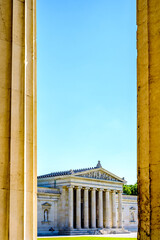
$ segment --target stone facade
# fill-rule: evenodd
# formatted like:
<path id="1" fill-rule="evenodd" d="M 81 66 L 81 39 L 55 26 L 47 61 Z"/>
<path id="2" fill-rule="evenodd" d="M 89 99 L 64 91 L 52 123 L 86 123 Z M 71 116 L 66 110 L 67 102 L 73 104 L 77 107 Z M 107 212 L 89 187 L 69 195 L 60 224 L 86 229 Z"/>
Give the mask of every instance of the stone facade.
<path id="1" fill-rule="evenodd" d="M 122 194 L 123 185 L 126 181 L 102 168 L 100 162 L 98 162 L 97 166 L 93 168 L 74 170 L 49 174 L 38 177 L 38 235 L 68 234 L 94 234 L 103 229 L 108 232 L 117 231 L 122 231 L 123 228 L 135 231 L 137 230 L 137 196 L 127 196 Z"/>

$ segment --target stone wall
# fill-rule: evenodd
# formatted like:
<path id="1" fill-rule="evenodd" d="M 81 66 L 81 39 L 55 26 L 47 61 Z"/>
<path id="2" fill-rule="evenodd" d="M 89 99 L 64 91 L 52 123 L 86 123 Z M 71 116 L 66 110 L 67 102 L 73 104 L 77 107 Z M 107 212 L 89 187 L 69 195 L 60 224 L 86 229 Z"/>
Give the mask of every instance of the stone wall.
<path id="1" fill-rule="evenodd" d="M 55 235 L 59 232 L 57 231 L 60 230 L 67 229 L 68 227 L 69 212 L 68 207 L 68 192 L 67 188 L 62 188 L 59 190 L 55 188 L 52 188 L 38 187 L 38 204 L 37 202 L 38 210 L 38 223 L 38 235 Z M 122 195 L 123 220 L 123 227 L 128 230 L 131 231 L 137 231 L 138 219 L 137 220 L 138 211 L 137 200 L 137 196 L 134 196 Z M 117 217 L 118 215 L 118 194 L 116 194 L 116 211 Z M 48 209 L 48 221 L 45 221 L 44 213 L 45 209 Z M 110 224 L 112 227 L 112 214 L 110 214 Z M 110 209 L 112 208 L 111 201 L 111 192 L 110 195 Z M 48 230 L 52 227 L 55 230 L 52 232 Z M 118 225 L 118 217 L 117 218 L 117 227 Z"/>
<path id="2" fill-rule="evenodd" d="M 40 187 L 38 188 L 37 203 L 37 221 L 38 231 L 38 235 L 46 235 L 52 235 L 54 231 L 55 234 L 59 233 L 58 232 L 58 219 L 57 219 L 59 214 L 58 213 L 58 202 L 60 195 L 59 191 L 58 189 L 50 188 L 46 188 Z M 54 230 L 53 232 L 48 230 L 52 228 Z M 45 217 L 45 211 L 47 211 L 48 215 L 47 213 Z"/>

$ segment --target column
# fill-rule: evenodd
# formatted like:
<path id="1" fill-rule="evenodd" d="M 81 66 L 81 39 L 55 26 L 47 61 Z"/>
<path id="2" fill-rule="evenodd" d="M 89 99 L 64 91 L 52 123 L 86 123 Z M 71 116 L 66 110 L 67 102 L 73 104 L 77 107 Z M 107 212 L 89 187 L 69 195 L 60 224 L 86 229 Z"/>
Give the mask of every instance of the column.
<path id="1" fill-rule="evenodd" d="M 89 213 L 89 208 L 87 207 L 89 207 L 88 192 L 89 188 L 86 187 L 84 190 L 84 228 L 89 228 L 89 215 L 88 217 Z"/>
<path id="2" fill-rule="evenodd" d="M 98 206 L 99 214 L 98 217 L 99 215 L 98 222 L 98 228 L 103 228 L 103 189 L 99 189 L 98 194 Z"/>
<path id="3" fill-rule="evenodd" d="M 116 208 L 116 194 L 114 190 L 112 190 L 112 228 L 116 228 L 117 227 L 117 223 Z"/>
<path id="4" fill-rule="evenodd" d="M 21 1 L 17 0 L 0 0 L 0 197 L 1 201 L 0 208 L 0 239 L 6 240 L 10 239 L 23 240 L 37 239 L 37 154 L 36 139 L 37 135 L 36 130 L 37 126 L 36 121 L 36 49 L 36 0 Z"/>
<path id="5" fill-rule="evenodd" d="M 92 188 L 91 193 L 91 226 L 92 228 L 96 228 L 96 188 Z"/>
<path id="6" fill-rule="evenodd" d="M 68 194 L 68 201 L 69 211 L 68 215 L 69 213 L 69 229 L 73 229 L 73 186 L 69 186 L 68 191 L 69 196 Z"/>
<path id="7" fill-rule="evenodd" d="M 150 239 L 155 240 L 159 239 L 160 235 L 160 183 L 160 115 L 160 43 L 160 36 L 159 38 L 160 30 L 160 0 L 152 0 L 148 1 L 144 0 L 138 0 L 137 3 L 137 49 L 138 53 L 137 58 L 137 131 L 137 164 L 138 186 L 138 239 L 148 240 Z"/>
<path id="8" fill-rule="evenodd" d="M 122 191 L 118 191 L 118 227 L 121 228 L 122 228 Z"/>
<path id="9" fill-rule="evenodd" d="M 104 221 L 104 227 L 106 228 L 110 228 L 110 217 L 109 210 L 110 212 L 109 201 L 109 190 L 105 190 L 105 202 L 104 200 L 105 204 Z"/>
<path id="10" fill-rule="evenodd" d="M 77 187 L 76 190 L 76 227 L 77 229 L 81 229 L 81 187 Z"/>

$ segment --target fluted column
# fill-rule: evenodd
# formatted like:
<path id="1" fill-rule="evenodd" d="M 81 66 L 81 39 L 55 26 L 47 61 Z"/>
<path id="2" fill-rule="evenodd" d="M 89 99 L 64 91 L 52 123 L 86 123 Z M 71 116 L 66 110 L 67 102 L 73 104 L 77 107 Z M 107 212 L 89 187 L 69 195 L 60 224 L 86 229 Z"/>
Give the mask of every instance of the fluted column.
<path id="1" fill-rule="evenodd" d="M 69 213 L 69 229 L 73 229 L 73 186 L 69 186 L 68 191 L 69 196 L 68 194 L 68 199 Z"/>
<path id="2" fill-rule="evenodd" d="M 118 194 L 118 227 L 121 228 L 122 228 L 122 191 L 119 191 Z"/>
<path id="3" fill-rule="evenodd" d="M 84 191 L 84 228 L 88 228 L 89 226 L 89 215 L 88 217 L 89 213 L 89 211 L 88 204 L 89 206 L 88 197 L 88 189 L 90 188 L 85 188 Z"/>
<path id="4" fill-rule="evenodd" d="M 112 192 L 112 228 L 116 228 L 117 227 L 117 223 L 116 208 L 116 195 L 114 189 Z"/>
<path id="5" fill-rule="evenodd" d="M 91 226 L 92 228 L 96 228 L 96 188 L 93 188 L 91 191 Z"/>
<path id="6" fill-rule="evenodd" d="M 76 190 L 76 228 L 79 229 L 81 228 L 81 187 L 77 187 Z"/>
<path id="7" fill-rule="evenodd" d="M 98 226 L 99 228 L 103 228 L 103 189 L 99 189 L 98 194 L 98 207 L 99 211 Z"/>
<path id="8" fill-rule="evenodd" d="M 37 106 L 36 93 L 36 0 L 18 1 L 20 0 L 0 0 L 0 202 L 0 239 L 7 240 L 28 240 L 37 238 L 37 162 L 36 131 L 37 127 L 36 118 L 36 110 Z"/>
<path id="9" fill-rule="evenodd" d="M 104 227 L 106 228 L 110 228 L 110 223 L 109 219 L 110 215 L 109 213 L 110 209 L 109 204 L 109 190 L 105 190 L 105 202 L 104 200 L 105 204 L 104 219 Z"/>

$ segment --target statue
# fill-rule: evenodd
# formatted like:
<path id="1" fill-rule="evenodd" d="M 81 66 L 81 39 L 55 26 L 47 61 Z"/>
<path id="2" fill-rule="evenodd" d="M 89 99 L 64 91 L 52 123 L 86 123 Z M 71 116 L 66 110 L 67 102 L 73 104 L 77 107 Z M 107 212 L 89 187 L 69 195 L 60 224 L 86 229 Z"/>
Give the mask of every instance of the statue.
<path id="1" fill-rule="evenodd" d="M 48 212 L 47 208 L 44 212 L 44 222 L 47 222 L 48 220 Z"/>
<path id="2" fill-rule="evenodd" d="M 134 212 L 131 212 L 131 222 L 132 222 L 136 221 L 134 219 Z"/>

